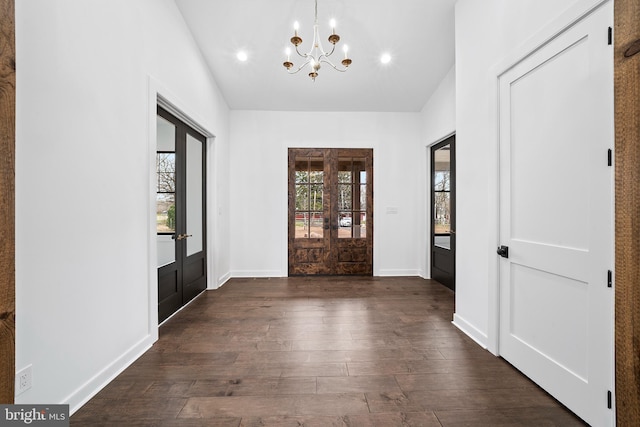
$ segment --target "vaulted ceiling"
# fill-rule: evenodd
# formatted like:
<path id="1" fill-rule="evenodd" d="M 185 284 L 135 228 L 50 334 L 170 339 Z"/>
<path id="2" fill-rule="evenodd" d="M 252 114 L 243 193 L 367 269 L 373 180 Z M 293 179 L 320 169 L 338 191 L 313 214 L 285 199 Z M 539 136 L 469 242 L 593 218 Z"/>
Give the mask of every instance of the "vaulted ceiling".
<path id="1" fill-rule="evenodd" d="M 330 33 L 330 19 L 336 19 L 336 33 L 342 37 L 335 54 L 339 63 L 343 55 L 340 46 L 347 43 L 353 63 L 344 74 L 323 65 L 315 82 L 309 79 L 307 69 L 290 76 L 282 64 L 286 58 L 285 51 L 293 34 L 293 22 L 298 21 L 300 25 L 299 34 L 304 41 L 299 50 L 308 52 L 313 36 L 314 0 L 175 0 L 230 108 L 236 110 L 335 111 L 381 111 L 404 112 L 420 111 L 442 79 L 454 64 L 454 0 L 318 0 L 318 21 L 321 40 L 325 49 L 331 44 L 326 41 Z M 241 49 L 249 58 L 243 63 L 235 57 Z M 383 53 L 391 55 L 391 62 L 382 65 L 380 58 Z M 300 62 L 293 53 L 292 60 L 297 66 Z"/>

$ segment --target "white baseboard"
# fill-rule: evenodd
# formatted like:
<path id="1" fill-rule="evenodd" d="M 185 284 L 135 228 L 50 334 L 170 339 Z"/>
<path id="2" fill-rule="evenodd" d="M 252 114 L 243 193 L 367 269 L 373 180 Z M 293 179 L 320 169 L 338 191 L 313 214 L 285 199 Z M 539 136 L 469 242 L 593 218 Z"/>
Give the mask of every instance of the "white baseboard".
<path id="1" fill-rule="evenodd" d="M 390 277 L 413 276 L 420 276 L 420 271 L 416 269 L 407 270 L 399 269 L 382 269 L 378 271 L 378 277 Z"/>
<path id="2" fill-rule="evenodd" d="M 231 271 L 230 276 L 232 278 L 259 278 L 282 277 L 286 277 L 287 275 L 282 273 L 282 271 L 278 270 L 234 270 L 236 271 Z"/>
<path id="3" fill-rule="evenodd" d="M 143 339 L 132 347 L 113 362 L 67 397 L 61 403 L 69 404 L 71 416 L 108 384 L 148 350 L 154 344 L 153 336 L 149 335 Z"/>
<path id="4" fill-rule="evenodd" d="M 487 349 L 487 345 L 488 339 L 487 335 L 479 330 L 474 326 L 470 323 L 458 315 L 454 313 L 452 324 L 462 331 L 482 347 L 482 348 Z"/>
<path id="5" fill-rule="evenodd" d="M 229 272 L 223 275 L 224 276 L 219 277 L 217 284 L 217 288 L 218 288 L 225 284 L 231 277 L 231 273 Z"/>

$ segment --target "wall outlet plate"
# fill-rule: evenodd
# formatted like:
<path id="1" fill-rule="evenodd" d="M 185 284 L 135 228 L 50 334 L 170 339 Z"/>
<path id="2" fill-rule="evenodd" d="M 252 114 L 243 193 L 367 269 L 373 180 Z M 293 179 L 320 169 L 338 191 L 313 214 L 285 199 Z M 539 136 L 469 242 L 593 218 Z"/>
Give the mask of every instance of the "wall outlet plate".
<path id="1" fill-rule="evenodd" d="M 32 384 L 32 365 L 28 365 L 28 366 L 19 371 L 16 375 L 15 392 L 16 395 L 20 394 L 31 388 Z"/>

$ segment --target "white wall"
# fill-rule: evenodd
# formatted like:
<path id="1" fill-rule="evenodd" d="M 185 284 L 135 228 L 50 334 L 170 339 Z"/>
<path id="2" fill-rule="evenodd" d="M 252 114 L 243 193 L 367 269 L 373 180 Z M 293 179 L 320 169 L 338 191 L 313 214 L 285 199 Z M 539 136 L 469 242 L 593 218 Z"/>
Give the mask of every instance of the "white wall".
<path id="1" fill-rule="evenodd" d="M 155 102 L 155 89 L 190 114 L 217 137 L 209 154 L 213 164 L 211 176 L 216 248 L 228 247 L 228 187 L 224 178 L 228 171 L 229 111 L 172 0 L 94 0 L 88 3 L 75 0 L 35 0 L 16 2 L 17 86 L 16 161 L 16 369 L 32 364 L 33 388 L 15 398 L 17 403 L 70 403 L 73 411 L 153 342 L 158 331 L 153 321 L 157 308 L 152 304 L 155 279 L 152 192 Z M 216 273 L 212 285 L 230 269 L 228 254 L 211 255 Z"/>
<path id="2" fill-rule="evenodd" d="M 431 184 L 431 176 L 430 147 L 440 141 L 454 133 L 456 128 L 456 115 L 455 64 L 440 83 L 437 88 L 421 111 L 422 133 L 420 141 L 420 147 L 423 163 L 421 169 L 423 175 L 421 181 L 424 185 L 423 194 L 423 218 L 420 222 L 422 229 L 421 235 L 423 239 L 420 245 L 422 249 L 421 258 L 421 276 L 425 278 L 431 278 L 430 265 L 430 244 L 431 202 L 430 198 Z"/>
<path id="3" fill-rule="evenodd" d="M 496 248 L 498 244 L 496 225 L 497 180 L 494 169 L 497 164 L 496 140 L 497 136 L 497 66 L 508 58 L 526 53 L 527 41 L 562 14 L 573 4 L 586 10 L 599 0 L 487 0 L 480 2 L 472 0 L 460 0 L 456 5 L 456 113 L 457 131 L 456 135 L 457 151 L 457 259 L 456 306 L 455 323 L 482 344 L 494 351 L 496 344 L 490 336 L 495 333 L 495 325 L 488 324 L 492 315 L 489 308 L 496 301 L 490 301 L 492 288 L 497 277 L 492 274 L 497 263 Z"/>
<path id="4" fill-rule="evenodd" d="M 422 152 L 419 145 L 421 128 L 419 113 L 343 113 L 235 111 L 231 112 L 231 255 L 233 276 L 287 276 L 287 147 L 365 147 L 374 149 L 374 275 L 419 275 L 421 266 L 420 230 L 422 193 L 421 176 Z M 398 214 L 386 214 L 387 207 L 396 207 Z"/>

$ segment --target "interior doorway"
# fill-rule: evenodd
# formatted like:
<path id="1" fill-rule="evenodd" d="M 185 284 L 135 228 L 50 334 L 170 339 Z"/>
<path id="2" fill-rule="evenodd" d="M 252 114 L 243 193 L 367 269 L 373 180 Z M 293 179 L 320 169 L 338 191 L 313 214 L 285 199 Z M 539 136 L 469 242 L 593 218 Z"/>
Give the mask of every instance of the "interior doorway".
<path id="1" fill-rule="evenodd" d="M 373 275 L 373 149 L 322 149 L 290 148 L 288 155 L 288 275 Z"/>
<path id="2" fill-rule="evenodd" d="M 456 245 L 455 222 L 455 134 L 431 147 L 431 169 L 432 173 L 431 198 L 431 210 L 432 214 L 431 229 L 431 277 L 451 289 L 455 291 L 455 249 Z"/>
<path id="3" fill-rule="evenodd" d="M 159 106 L 157 118 L 157 139 L 156 172 L 157 179 L 156 218 L 158 265 L 158 321 L 162 322 L 191 300 L 206 288 L 206 222 L 206 167 L 205 160 L 206 138 L 201 134 Z"/>

